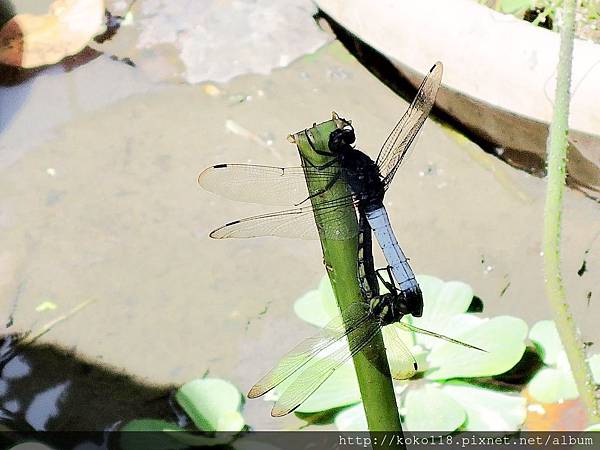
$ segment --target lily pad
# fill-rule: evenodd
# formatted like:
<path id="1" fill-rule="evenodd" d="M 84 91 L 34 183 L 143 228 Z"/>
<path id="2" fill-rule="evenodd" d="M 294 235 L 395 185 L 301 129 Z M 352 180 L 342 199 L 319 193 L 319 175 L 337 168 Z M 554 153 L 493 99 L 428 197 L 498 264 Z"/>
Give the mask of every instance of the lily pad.
<path id="1" fill-rule="evenodd" d="M 453 281 L 445 282 L 435 277 L 423 275 L 418 275 L 417 279 L 422 290 L 425 304 L 422 317 L 414 319 L 414 324 L 420 327 L 425 327 L 430 324 L 437 324 L 442 323 L 449 317 L 466 312 L 473 298 L 473 290 L 468 284 L 458 281 Z"/>
<path id="2" fill-rule="evenodd" d="M 426 431 L 430 430 L 443 431 L 453 431 L 462 425 L 466 418 L 465 410 L 459 403 L 435 386 L 429 385 L 425 387 L 408 391 L 402 410 L 406 412 L 403 421 L 406 430 L 413 431 Z M 368 426 L 362 402 L 341 412 L 335 417 L 335 425 L 339 431 L 368 431 Z"/>
<path id="3" fill-rule="evenodd" d="M 294 311 L 299 318 L 318 327 L 324 327 L 328 322 L 339 314 L 339 312 L 329 278 L 325 275 L 321 281 L 318 288 L 308 292 L 298 299 L 294 304 Z"/>
<path id="4" fill-rule="evenodd" d="M 571 370 L 569 362 L 554 322 L 549 320 L 545 320 L 535 323 L 530 332 L 530 338 L 535 344 L 542 356 L 544 362 L 548 367 L 543 368 L 533 377 L 528 386 L 529 393 L 535 400 L 545 403 L 553 403 L 578 398 L 578 391 Z M 600 381 L 600 355 L 592 355 L 588 360 L 594 381 L 597 385 Z"/>
<path id="5" fill-rule="evenodd" d="M 427 379 L 437 380 L 455 378 L 467 378 L 498 375 L 509 370 L 521 359 L 526 346 L 524 341 L 527 335 L 527 325 L 523 320 L 509 316 L 501 316 L 490 319 L 482 319 L 479 325 L 474 328 L 470 322 L 469 327 L 465 332 L 457 332 L 453 337 L 462 341 L 483 348 L 486 352 L 463 347 L 449 342 L 443 341 L 434 347 L 429 355 L 428 359 L 430 366 L 433 370 L 426 375 Z M 458 315 L 457 328 L 460 328 L 460 319 Z M 454 317 L 449 323 L 454 323 Z"/>
<path id="6" fill-rule="evenodd" d="M 521 320 L 510 316 L 483 319 L 473 314 L 466 313 L 473 298 L 473 291 L 467 284 L 455 281 L 446 283 L 436 277 L 417 276 L 423 292 L 426 305 L 423 318 L 405 317 L 403 320 L 425 329 L 440 333 L 487 350 L 483 352 L 468 348 L 433 337 L 407 331 L 397 324 L 384 328 L 383 335 L 389 349 L 388 334 L 394 330 L 417 359 L 420 371 L 425 371 L 426 381 L 497 375 L 511 369 L 521 358 L 525 349 L 524 341 L 527 335 L 527 325 Z M 337 371 L 297 411 L 312 413 L 359 403 L 335 416 L 339 430 L 355 430 L 366 429 L 366 421 L 360 400 L 360 393 L 353 368 L 350 363 Z M 323 278 L 319 289 L 310 292 L 295 303 L 295 311 L 304 321 L 322 326 L 338 313 L 328 278 Z M 440 423 L 433 428 L 453 431 L 465 421 L 464 411 L 460 416 L 460 401 L 448 397 L 441 391 L 429 386 L 420 389 L 409 386 L 407 404 L 420 397 L 428 397 L 425 406 L 439 401 Z M 429 423 L 420 420 L 418 408 L 411 408 L 417 413 L 411 418 L 414 429 L 432 429 L 430 405 L 422 415 Z M 393 371 L 395 362 L 392 353 L 388 353 L 388 360 Z M 283 392 L 283 384 L 277 391 Z"/>
<path id="7" fill-rule="evenodd" d="M 120 431 L 142 431 L 153 432 L 184 431 L 184 429 L 173 423 L 167 421 L 155 419 L 137 419 L 129 422 L 120 429 Z"/>
<path id="8" fill-rule="evenodd" d="M 423 292 L 424 306 L 423 316 L 418 318 L 407 316 L 402 320 L 428 330 L 453 337 L 457 335 L 458 329 L 449 327 L 448 321 L 452 318 L 466 312 L 473 298 L 473 291 L 471 287 L 463 282 L 455 281 L 445 282 L 435 277 L 424 275 L 416 276 Z M 418 334 L 414 338 L 418 344 L 430 349 L 439 343 L 438 339 L 424 335 Z M 467 319 L 478 320 L 477 316 L 470 314 L 464 315 Z"/>
<path id="9" fill-rule="evenodd" d="M 175 398 L 180 405 L 190 417 L 196 426 L 203 431 L 238 431 L 242 429 L 245 423 L 239 412 L 241 401 L 241 394 L 232 384 L 224 380 L 212 378 L 205 378 L 192 380 L 178 389 Z"/>
<path id="10" fill-rule="evenodd" d="M 525 10 L 531 7 L 532 3 L 531 0 L 502 0 L 500 3 L 500 9 L 503 13 L 510 14 L 514 14 Z"/>
<path id="11" fill-rule="evenodd" d="M 137 419 L 129 422 L 119 430 L 126 433 L 119 433 L 120 448 L 127 450 L 176 450 L 188 448 L 188 445 L 178 441 L 171 435 L 167 432 L 175 432 L 179 435 L 185 431 L 175 424 L 166 421 L 154 419 Z"/>
<path id="12" fill-rule="evenodd" d="M 443 287 L 444 281 L 436 277 L 427 275 L 417 275 L 416 277 L 422 292 L 424 299 L 432 299 L 436 298 Z"/>
<path id="13" fill-rule="evenodd" d="M 566 400 L 578 398 L 578 393 L 577 388 L 571 372 L 562 368 L 552 367 L 546 367 L 538 371 L 529 383 L 528 388 L 529 394 L 536 400 L 543 403 L 554 403 Z"/>
<path id="14" fill-rule="evenodd" d="M 456 401 L 451 397 L 447 395 L 436 385 L 429 384 L 419 389 L 412 389 L 408 391 L 404 402 L 403 411 L 405 411 L 404 421 L 407 430 L 414 432 L 431 430 L 451 432 L 457 429 L 465 422 L 466 416 L 464 408 Z"/>
<path id="15" fill-rule="evenodd" d="M 214 436 L 204 436 L 190 433 L 173 423 L 155 419 L 136 419 L 127 424 L 119 430 L 127 432 L 125 433 L 120 433 L 120 448 L 124 450 L 172 450 L 187 449 L 191 447 L 203 447 L 220 446 L 228 444 L 233 437 L 226 434 L 221 434 Z M 143 432 L 145 433 L 126 433 L 132 432 Z"/>
<path id="16" fill-rule="evenodd" d="M 529 334 L 529 338 L 533 341 L 542 357 L 544 363 L 548 365 L 552 365 L 556 364 L 558 355 L 563 349 L 562 343 L 555 325 L 554 321 L 548 320 L 536 322 L 532 327 Z"/>
<path id="17" fill-rule="evenodd" d="M 463 407 L 467 415 L 467 420 L 464 428 L 469 431 L 518 431 L 526 418 L 526 399 L 516 393 L 502 392 L 475 386 L 468 383 L 457 381 L 453 381 L 442 384 L 440 389 L 446 394 L 451 397 Z"/>

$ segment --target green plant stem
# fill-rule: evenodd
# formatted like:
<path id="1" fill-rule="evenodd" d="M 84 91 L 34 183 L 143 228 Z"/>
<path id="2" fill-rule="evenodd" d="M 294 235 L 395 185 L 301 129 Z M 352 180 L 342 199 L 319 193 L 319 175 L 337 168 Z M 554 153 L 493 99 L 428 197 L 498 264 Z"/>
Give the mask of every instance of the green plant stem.
<path id="1" fill-rule="evenodd" d="M 368 348 L 354 356 L 354 363 L 366 416 L 370 431 L 388 431 L 401 433 L 402 429 L 393 386 L 381 333 L 379 332 Z M 321 242 L 324 260 L 339 308 L 343 310 L 356 301 L 363 301 L 357 277 L 357 237 L 341 240 L 328 239 L 321 234 Z M 319 155 L 312 150 L 304 131 L 290 136 L 290 141 L 296 143 L 305 167 L 309 164 L 320 166 L 329 161 L 330 157 Z M 339 124 L 334 114 L 334 119 L 314 126 L 306 131 L 311 135 L 311 139 L 318 151 L 328 151 L 328 136 Z M 313 206 L 333 198 L 348 195 L 348 186 L 339 180 L 323 194 L 311 198 Z M 337 221 L 343 228 L 356 229 L 358 225 L 354 208 L 350 205 L 346 208 L 338 208 L 335 213 L 340 215 Z M 326 187 L 311 180 L 307 180 L 309 192 L 313 193 Z M 316 226 L 320 228 L 320 217 L 315 213 Z"/>
<path id="2" fill-rule="evenodd" d="M 574 320 L 567 303 L 560 270 L 560 250 L 561 212 L 566 173 L 568 120 L 569 112 L 571 72 L 574 32 L 575 0 L 566 0 L 563 6 L 563 15 L 564 19 L 561 29 L 561 34 L 557 81 L 553 117 L 549 132 L 547 155 L 547 187 L 544 220 L 544 263 L 546 290 L 557 328 L 568 358 L 579 393 L 587 409 L 589 424 L 600 423 L 600 417 L 590 370 L 586 362 L 584 346 L 581 340 Z"/>

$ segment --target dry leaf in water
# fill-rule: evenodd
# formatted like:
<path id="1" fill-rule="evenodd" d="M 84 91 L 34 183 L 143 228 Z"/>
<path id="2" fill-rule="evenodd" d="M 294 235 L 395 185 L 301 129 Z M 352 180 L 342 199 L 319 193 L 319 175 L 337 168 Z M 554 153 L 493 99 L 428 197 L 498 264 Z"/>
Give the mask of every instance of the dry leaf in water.
<path id="1" fill-rule="evenodd" d="M 104 31 L 104 0 L 57 0 L 51 4 L 47 15 L 18 14 L 6 23 L 0 31 L 0 63 L 26 68 L 30 68 L 57 63 L 67 56 L 74 55 L 86 46 L 92 37 Z"/>

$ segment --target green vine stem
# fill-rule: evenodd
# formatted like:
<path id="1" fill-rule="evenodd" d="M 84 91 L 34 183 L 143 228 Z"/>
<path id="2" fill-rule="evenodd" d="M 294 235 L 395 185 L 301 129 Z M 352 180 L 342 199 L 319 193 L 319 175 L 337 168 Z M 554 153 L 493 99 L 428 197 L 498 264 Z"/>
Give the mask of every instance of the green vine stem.
<path id="1" fill-rule="evenodd" d="M 401 424 L 393 386 L 381 333 L 378 334 L 369 346 L 354 357 L 354 364 L 359 384 L 368 425 L 370 432 L 381 431 L 402 432 Z M 341 240 L 328 239 L 322 232 L 320 237 L 325 264 L 339 308 L 342 311 L 355 301 L 362 301 L 361 293 L 357 277 L 357 237 Z M 314 124 L 312 128 L 289 136 L 289 140 L 297 145 L 304 166 L 310 165 L 320 166 L 330 161 L 330 157 L 319 155 L 313 150 L 306 137 L 307 132 L 318 151 L 328 151 L 328 135 L 337 127 L 342 125 L 334 112 L 332 120 L 319 124 Z M 324 193 L 311 198 L 313 206 L 317 205 L 330 199 L 348 195 L 348 185 L 338 181 Z M 341 228 L 358 229 L 356 215 L 352 206 L 336 209 L 336 222 Z M 309 193 L 321 191 L 325 186 L 313 180 L 307 180 Z M 322 228 L 321 218 L 317 212 L 315 218 L 318 229 Z"/>
<path id="2" fill-rule="evenodd" d="M 564 19 L 561 29 L 560 48 L 554 110 L 549 132 L 547 155 L 547 188 L 545 204 L 543 245 L 544 249 L 544 264 L 546 288 L 547 294 L 561 340 L 565 348 L 579 393 L 586 407 L 590 424 L 600 423 L 600 414 L 595 396 L 591 373 L 586 362 L 585 350 L 567 302 L 560 272 L 560 250 L 561 212 L 566 173 L 566 160 L 570 91 L 576 0 L 566 0 L 563 6 L 563 15 Z"/>

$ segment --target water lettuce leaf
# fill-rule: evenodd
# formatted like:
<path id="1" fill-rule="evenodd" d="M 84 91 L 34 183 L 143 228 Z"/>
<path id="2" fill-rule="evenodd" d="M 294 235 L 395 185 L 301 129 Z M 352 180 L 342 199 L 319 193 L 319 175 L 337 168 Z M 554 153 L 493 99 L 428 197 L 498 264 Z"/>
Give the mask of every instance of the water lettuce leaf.
<path id="1" fill-rule="evenodd" d="M 237 388 L 225 380 L 215 378 L 194 379 L 179 388 L 175 396 L 176 400 L 192 420 L 198 429 L 204 431 L 240 431 L 244 426 L 244 420 L 239 411 L 241 404 L 241 395 Z"/>

